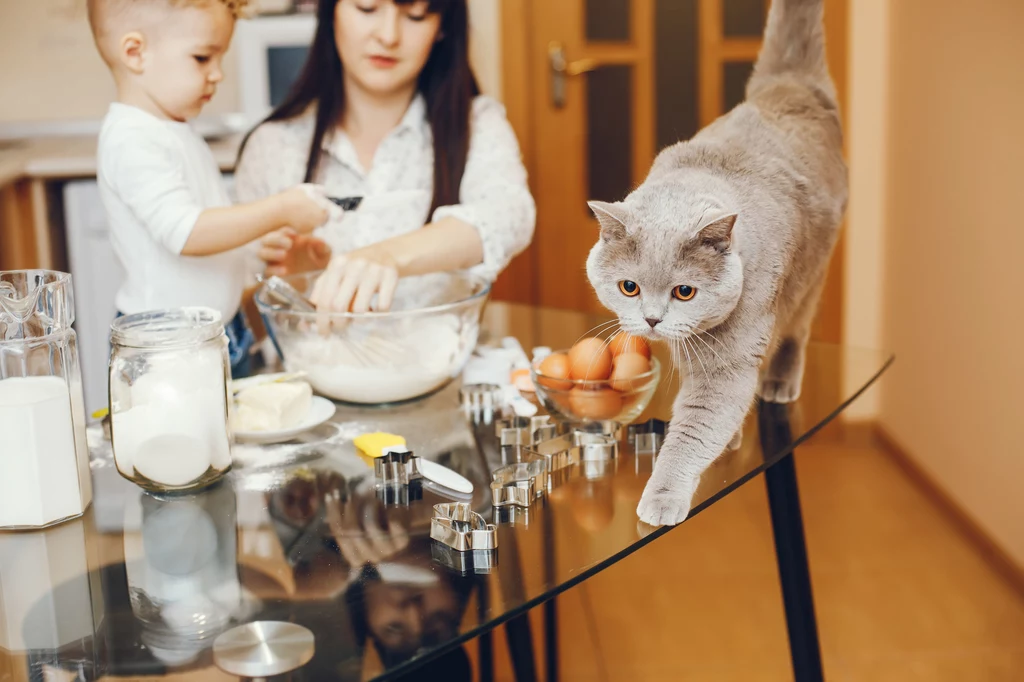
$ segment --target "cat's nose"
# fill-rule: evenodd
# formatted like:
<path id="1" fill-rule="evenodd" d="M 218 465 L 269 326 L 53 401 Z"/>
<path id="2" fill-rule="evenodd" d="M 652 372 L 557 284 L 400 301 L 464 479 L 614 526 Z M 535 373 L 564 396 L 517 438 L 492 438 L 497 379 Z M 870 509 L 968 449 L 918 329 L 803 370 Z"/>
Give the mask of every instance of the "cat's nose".
<path id="1" fill-rule="evenodd" d="M 652 329 L 658 325 L 662 320 L 659 318 L 653 318 L 647 317 L 649 318 L 645 318 L 646 322 L 649 324 Z"/>

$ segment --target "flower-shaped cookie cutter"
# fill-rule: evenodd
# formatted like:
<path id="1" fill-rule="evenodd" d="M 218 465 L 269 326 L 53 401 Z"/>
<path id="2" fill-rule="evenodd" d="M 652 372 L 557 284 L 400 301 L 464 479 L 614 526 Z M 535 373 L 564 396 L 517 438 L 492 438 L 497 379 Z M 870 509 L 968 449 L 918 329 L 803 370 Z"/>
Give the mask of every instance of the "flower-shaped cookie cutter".
<path id="1" fill-rule="evenodd" d="M 419 458 L 412 452 L 407 449 L 397 447 L 385 450 L 383 455 L 374 459 L 375 485 L 377 496 L 385 505 L 398 505 L 407 506 L 412 502 L 422 498 L 422 485 L 424 478 L 419 468 Z"/>
<path id="2" fill-rule="evenodd" d="M 653 418 L 646 422 L 630 425 L 628 429 L 628 438 L 632 445 L 635 454 L 657 454 L 664 439 L 667 431 L 667 422 Z"/>
<path id="3" fill-rule="evenodd" d="M 412 482 L 424 478 L 419 468 L 419 458 L 412 451 L 402 448 L 387 448 L 381 456 L 374 459 L 374 468 L 377 485 L 390 487 L 407 486 Z"/>

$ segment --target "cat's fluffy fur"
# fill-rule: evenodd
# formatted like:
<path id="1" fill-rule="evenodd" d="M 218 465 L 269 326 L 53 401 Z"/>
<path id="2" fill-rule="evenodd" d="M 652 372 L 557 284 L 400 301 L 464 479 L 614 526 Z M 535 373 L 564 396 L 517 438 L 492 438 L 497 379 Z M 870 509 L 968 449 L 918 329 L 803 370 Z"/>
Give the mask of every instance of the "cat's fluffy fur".
<path id="1" fill-rule="evenodd" d="M 824 51 L 823 0 L 773 0 L 769 14 L 764 45 L 747 88 L 746 101 L 690 139 L 663 150 L 644 182 L 621 203 L 590 203 L 601 224 L 601 237 L 588 258 L 587 274 L 601 301 L 619 316 L 621 327 L 630 333 L 671 342 L 690 370 L 677 395 L 669 431 L 638 508 L 639 519 L 653 525 L 677 524 L 686 518 L 701 474 L 727 447 L 738 448 L 744 419 L 756 395 L 769 402 L 791 402 L 799 396 L 810 328 L 847 201 L 847 171 L 842 155 L 842 134 L 834 86 L 828 72 Z M 676 299 L 671 292 L 679 285 L 695 286 L 697 293 L 689 302 Z M 618 285 L 625 280 L 637 283 L 640 295 L 624 296 Z"/>

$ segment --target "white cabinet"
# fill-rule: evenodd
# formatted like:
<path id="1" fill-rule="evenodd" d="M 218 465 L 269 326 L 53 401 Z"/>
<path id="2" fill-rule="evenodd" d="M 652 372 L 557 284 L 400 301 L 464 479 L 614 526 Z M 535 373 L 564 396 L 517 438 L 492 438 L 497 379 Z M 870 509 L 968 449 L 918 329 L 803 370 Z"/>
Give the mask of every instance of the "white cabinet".
<path id="1" fill-rule="evenodd" d="M 64 191 L 65 225 L 69 261 L 75 293 L 76 327 L 83 378 L 86 407 L 88 414 L 107 406 L 107 370 L 109 355 L 109 326 L 116 313 L 114 298 L 124 278 L 124 271 L 115 255 L 110 241 L 105 212 L 101 200 L 97 183 L 93 180 L 67 182 Z"/>
<path id="2" fill-rule="evenodd" d="M 83 378 L 86 407 L 89 414 L 108 405 L 107 370 L 109 358 L 109 327 L 116 313 L 115 296 L 124 279 L 125 274 L 110 242 L 108 226 L 97 183 L 95 179 L 67 182 L 63 191 L 65 227 L 69 261 L 75 293 L 76 325 Z M 230 193 L 233 176 L 227 175 L 223 177 Z"/>

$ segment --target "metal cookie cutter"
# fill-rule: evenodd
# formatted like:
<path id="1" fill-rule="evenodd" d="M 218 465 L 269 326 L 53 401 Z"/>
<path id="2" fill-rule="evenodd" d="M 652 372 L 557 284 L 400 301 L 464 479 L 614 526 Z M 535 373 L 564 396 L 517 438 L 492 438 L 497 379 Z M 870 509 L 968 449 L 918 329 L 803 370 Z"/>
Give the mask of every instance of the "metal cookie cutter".
<path id="1" fill-rule="evenodd" d="M 493 472 L 491 486 L 493 506 L 500 507 L 512 505 L 520 507 L 528 507 L 547 490 L 548 480 L 547 459 L 522 448 L 518 454 L 518 461 L 501 467 Z"/>
<path id="2" fill-rule="evenodd" d="M 514 417 L 506 419 L 500 419 L 496 424 L 496 434 L 502 446 L 513 445 L 521 445 L 528 446 L 557 437 L 562 427 L 548 415 L 541 415 L 532 417 Z"/>
<path id="3" fill-rule="evenodd" d="M 575 445 L 571 434 L 566 434 L 550 439 L 545 439 L 528 448 L 529 452 L 542 457 L 547 460 L 549 475 L 567 468 L 579 461 L 579 450 Z"/>
<path id="4" fill-rule="evenodd" d="M 580 461 L 584 462 L 593 461 L 606 461 L 614 459 L 618 456 L 619 442 L 614 436 L 580 431 L 575 431 L 573 435 L 574 444 L 579 450 Z"/>
<path id="5" fill-rule="evenodd" d="M 530 521 L 530 508 L 511 505 L 499 507 L 493 507 L 492 512 L 492 522 L 497 525 L 506 524 L 514 526 L 529 527 Z"/>
<path id="6" fill-rule="evenodd" d="M 462 387 L 460 391 L 460 400 L 467 419 L 474 424 L 491 424 L 496 417 L 500 418 L 502 411 L 502 391 L 499 386 L 492 384 L 471 384 Z"/>
<path id="7" fill-rule="evenodd" d="M 583 432 L 603 435 L 613 437 L 617 439 L 621 437 L 622 424 L 614 421 L 596 421 L 577 426 L 574 430 Z"/>
<path id="8" fill-rule="evenodd" d="M 423 478 L 419 468 L 419 458 L 410 450 L 389 449 L 381 456 L 374 459 L 374 467 L 377 484 L 385 486 L 401 486 L 408 485 L 412 481 Z"/>
<path id="9" fill-rule="evenodd" d="M 448 566 L 463 573 L 471 571 L 481 573 L 489 572 L 498 563 L 496 554 L 498 546 L 497 527 L 492 524 L 488 524 L 482 516 L 471 509 L 469 503 L 444 503 L 434 505 L 431 523 L 430 537 L 436 541 L 432 548 L 433 557 Z"/>
<path id="10" fill-rule="evenodd" d="M 613 436 L 578 431 L 573 434 L 574 441 L 579 452 L 580 466 L 585 477 L 592 480 L 601 478 L 614 471 L 616 467 L 619 448 L 619 440 Z"/>
<path id="11" fill-rule="evenodd" d="M 659 419 L 652 419 L 639 424 L 630 425 L 628 429 L 628 436 L 636 454 L 657 454 L 667 430 L 667 423 Z"/>
<path id="12" fill-rule="evenodd" d="M 394 504 L 406 505 L 422 497 L 422 485 L 423 476 L 419 468 L 419 458 L 409 450 L 392 449 L 387 451 L 380 457 L 374 459 L 375 485 L 378 497 L 387 505 Z"/>

